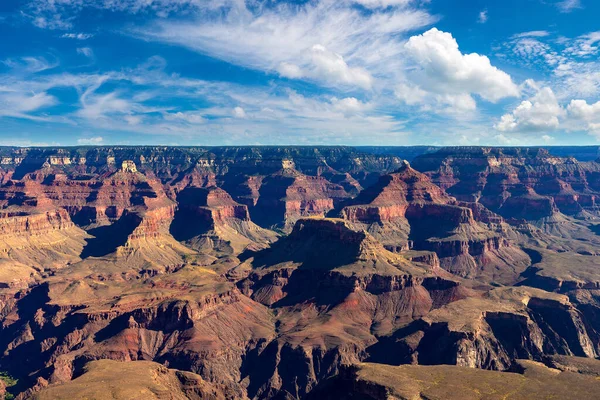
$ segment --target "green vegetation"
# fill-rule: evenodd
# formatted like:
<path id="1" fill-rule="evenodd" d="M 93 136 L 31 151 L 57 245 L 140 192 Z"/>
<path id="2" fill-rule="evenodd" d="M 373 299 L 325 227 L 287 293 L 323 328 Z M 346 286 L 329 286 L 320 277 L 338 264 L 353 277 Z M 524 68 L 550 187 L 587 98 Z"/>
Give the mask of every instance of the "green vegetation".
<path id="1" fill-rule="evenodd" d="M 9 388 L 17 384 L 18 380 L 9 375 L 8 373 L 4 372 L 0 372 L 0 380 L 2 380 L 7 388 Z M 4 400 L 10 400 L 14 399 L 14 395 L 10 393 L 6 392 L 4 396 Z"/>

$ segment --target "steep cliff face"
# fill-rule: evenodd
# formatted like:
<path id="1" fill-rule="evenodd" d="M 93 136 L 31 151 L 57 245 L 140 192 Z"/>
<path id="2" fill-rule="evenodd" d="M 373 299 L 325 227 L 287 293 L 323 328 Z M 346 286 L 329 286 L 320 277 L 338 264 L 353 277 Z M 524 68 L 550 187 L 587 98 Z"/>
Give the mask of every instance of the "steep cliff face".
<path id="1" fill-rule="evenodd" d="M 349 198 L 350 194 L 345 191 L 343 186 L 332 183 L 320 176 L 307 176 L 289 166 L 270 175 L 264 176 L 259 180 L 255 177 L 248 177 L 233 193 L 238 195 L 248 206 L 253 220 L 259 225 L 265 228 L 279 228 L 289 232 L 298 218 L 310 216 L 323 216 L 343 199 Z"/>
<path id="2" fill-rule="evenodd" d="M 85 244 L 86 233 L 73 224 L 66 211 L 60 209 L 29 213 L 22 211 L 7 211 L 0 213 L 0 262 L 2 266 L 0 273 L 0 286 L 19 287 L 25 286 L 40 277 L 40 273 L 45 270 L 52 270 L 80 260 L 79 256 Z"/>
<path id="3" fill-rule="evenodd" d="M 22 397 L 59 398 L 65 390 L 92 396 L 96 382 L 131 374 L 142 377 L 131 389 L 195 398 L 303 399 L 345 394 L 338 386 L 328 392 L 339 377 L 357 396 L 405 396 L 392 387 L 353 375 L 347 382 L 348 365 L 359 365 L 366 360 L 386 364 L 412 364 L 405 371 L 425 371 L 435 364 L 437 378 L 447 368 L 465 377 L 493 376 L 485 387 L 515 374 L 480 371 L 486 369 L 518 371 L 521 381 L 538 363 L 566 372 L 591 374 L 595 369 L 589 363 L 600 354 L 600 284 L 597 261 L 600 229 L 593 224 L 600 173 L 595 163 L 551 156 L 539 149 L 447 149 L 417 157 L 416 170 L 391 154 L 381 156 L 343 147 L 172 148 L 162 147 L 59 148 L 27 149 L 0 148 L 0 369 L 19 380 L 6 391 Z M 431 397 L 441 395 L 428 386 L 407 394 Z M 411 385 L 429 380 L 415 375 Z"/>
<path id="4" fill-rule="evenodd" d="M 502 218 L 474 203 L 459 202 L 448 195 L 425 175 L 414 170 L 406 163 L 401 169 L 392 174 L 382 176 L 378 183 L 366 189 L 341 210 L 340 214 L 343 218 L 368 231 L 389 249 L 402 252 L 410 249 L 427 250 L 436 252 L 443 268 L 462 277 L 476 278 L 481 277 L 503 283 L 513 283 L 518 279 L 518 275 L 529 265 L 529 257 L 495 231 L 502 223 Z"/>
<path id="5" fill-rule="evenodd" d="M 340 364 L 353 363 L 365 358 L 367 347 L 377 342 L 379 336 L 388 334 L 401 325 L 426 314 L 432 309 L 468 296 L 473 292 L 447 277 L 444 270 L 424 264 L 414 264 L 403 257 L 386 250 L 367 233 L 353 230 L 344 220 L 321 219 L 299 219 L 290 235 L 248 260 L 248 277 L 237 284 L 243 293 L 271 308 L 277 316 L 278 337 L 259 354 L 249 360 L 249 368 L 262 370 L 263 377 L 249 373 L 254 382 L 249 388 L 249 396 L 269 397 L 285 393 L 293 398 L 305 396 L 323 380 L 337 374 Z M 321 251 L 327 246 L 329 253 Z"/>
<path id="6" fill-rule="evenodd" d="M 215 252 L 215 254 L 237 255 L 247 249 L 258 249 L 266 247 L 276 239 L 276 234 L 255 224 L 251 221 L 247 206 L 235 202 L 228 193 L 216 187 L 208 188 L 188 188 L 180 192 L 177 197 L 178 209 L 170 229 L 175 238 L 185 243 L 193 249 L 206 252 Z"/>
<path id="7" fill-rule="evenodd" d="M 17 302 L 19 318 L 5 318 L 2 328 L 2 346 L 6 351 L 1 362 L 2 367 L 10 369 L 12 374 L 23 378 L 24 383 L 41 380 L 54 384 L 68 381 L 81 373 L 82 366 L 91 360 L 108 359 L 121 361 L 152 360 L 199 374 L 205 379 L 226 386 L 233 398 L 244 398 L 245 386 L 240 376 L 244 354 L 262 341 L 271 339 L 274 334 L 273 318 L 266 308 L 244 296 L 234 287 L 206 269 L 187 268 L 171 274 L 151 277 L 142 282 L 133 277 L 123 282 L 124 274 L 109 274 L 105 264 L 100 264 L 90 273 L 89 267 L 82 266 L 63 272 L 49 283 L 33 290 Z"/>
<path id="8" fill-rule="evenodd" d="M 413 363 L 429 365 L 442 363 L 475 368 L 506 370 L 512 367 L 515 359 L 530 359 L 541 361 L 547 354 L 559 354 L 593 358 L 597 355 L 593 339 L 595 332 L 589 328 L 586 318 L 591 317 L 583 314 L 564 296 L 552 294 L 539 290 L 524 287 L 517 289 L 497 289 L 488 293 L 482 298 L 470 298 L 451 303 L 433 311 L 404 329 L 396 331 L 387 344 L 396 348 L 396 353 L 382 353 L 383 344 L 372 348 L 372 360 L 394 364 Z M 395 354 L 396 360 L 390 358 L 388 354 Z"/>
<path id="9" fill-rule="evenodd" d="M 477 201 L 506 218 L 533 220 L 549 217 L 559 212 L 568 215 L 583 218 L 598 214 L 596 179 L 600 165 L 595 162 L 580 162 L 573 158 L 563 158 L 550 155 L 546 149 L 473 148 L 449 148 L 416 157 L 413 164 L 417 170 L 427 173 L 438 184 L 460 200 L 469 201 Z"/>

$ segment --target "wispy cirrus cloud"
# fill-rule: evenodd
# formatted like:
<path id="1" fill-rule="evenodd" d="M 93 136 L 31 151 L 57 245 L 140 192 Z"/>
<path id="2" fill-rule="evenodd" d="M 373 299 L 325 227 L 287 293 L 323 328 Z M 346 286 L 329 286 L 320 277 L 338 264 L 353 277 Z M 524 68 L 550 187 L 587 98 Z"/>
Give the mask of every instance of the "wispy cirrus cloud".
<path id="1" fill-rule="evenodd" d="M 304 142 L 335 143 L 354 140 L 363 136 L 369 130 L 374 136 L 402 138 L 402 123 L 392 117 L 375 112 L 370 105 L 351 97 L 340 98 L 321 95 L 308 97 L 289 89 L 275 88 L 270 86 L 249 88 L 238 84 L 191 79 L 169 74 L 164 71 L 166 64 L 164 60 L 155 57 L 137 67 L 97 74 L 60 74 L 37 76 L 22 79 L 12 78 L 0 89 L 0 102 L 4 107 L 0 116 L 44 121 L 44 115 L 39 113 L 47 107 L 59 104 L 59 100 L 46 92 L 60 88 L 64 91 L 70 89 L 79 94 L 77 103 L 68 104 L 76 109 L 58 122 L 72 124 L 88 131 L 105 130 L 167 136 L 173 135 L 190 140 L 202 140 L 216 144 L 224 142 L 252 144 L 262 140 L 285 144 Z M 209 105 L 199 108 L 190 105 L 201 98 Z M 157 104 L 156 99 L 163 103 L 167 98 L 173 106 L 165 107 Z M 31 91 L 44 91 L 33 97 L 26 94 Z M 282 120 L 286 125 L 286 133 L 281 130 Z"/>
<path id="2" fill-rule="evenodd" d="M 40 72 L 51 69 L 56 67 L 60 64 L 57 60 L 49 61 L 45 57 L 41 56 L 39 57 L 27 56 L 25 57 L 21 57 L 16 59 L 12 58 L 5 59 L 2 63 L 8 67 L 15 70 L 19 73 L 35 73 Z"/>
<path id="3" fill-rule="evenodd" d="M 384 4 L 392 7 L 384 10 L 376 8 L 366 13 L 356 9 L 350 1 L 322 0 L 302 4 L 280 3 L 274 6 L 249 7 L 245 2 L 227 3 L 218 12 L 198 15 L 187 22 L 159 20 L 145 27 L 133 28 L 130 32 L 135 36 L 183 46 L 210 56 L 245 67 L 256 69 L 294 79 L 305 78 L 329 86 L 345 86 L 369 89 L 373 75 L 389 75 L 394 73 L 395 62 L 388 62 L 403 52 L 404 34 L 432 23 L 437 19 L 425 11 L 414 7 L 410 1 L 392 1 Z M 369 1 L 367 5 L 381 4 Z"/>
<path id="4" fill-rule="evenodd" d="M 104 138 L 100 136 L 95 136 L 97 137 L 89 137 L 81 138 L 77 139 L 77 143 L 81 145 L 98 145 L 103 143 L 104 142 Z"/>
<path id="5" fill-rule="evenodd" d="M 78 40 L 86 40 L 91 38 L 95 35 L 87 33 L 66 33 L 61 35 L 61 38 L 75 39 Z"/>
<path id="6" fill-rule="evenodd" d="M 53 96 L 45 92 L 30 94 L 7 90 L 0 87 L 0 117 L 11 117 L 35 120 L 43 120 L 45 117 L 38 115 L 32 113 L 48 107 L 57 104 L 57 99 Z"/>
<path id="7" fill-rule="evenodd" d="M 579 9 L 583 8 L 581 2 L 581 0 L 561 0 L 556 3 L 556 6 L 561 12 L 565 13 L 569 13 L 577 9 Z"/>

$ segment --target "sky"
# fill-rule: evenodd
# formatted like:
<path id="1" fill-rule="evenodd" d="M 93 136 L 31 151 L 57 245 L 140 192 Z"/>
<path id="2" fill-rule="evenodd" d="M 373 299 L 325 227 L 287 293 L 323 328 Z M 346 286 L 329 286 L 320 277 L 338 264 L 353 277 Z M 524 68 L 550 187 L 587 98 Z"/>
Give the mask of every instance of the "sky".
<path id="1" fill-rule="evenodd" d="M 600 143 L 600 0 L 59 0 L 1 0 L 0 5 L 0 145 L 30 146 L 53 145 L 436 145 L 576 145 Z"/>

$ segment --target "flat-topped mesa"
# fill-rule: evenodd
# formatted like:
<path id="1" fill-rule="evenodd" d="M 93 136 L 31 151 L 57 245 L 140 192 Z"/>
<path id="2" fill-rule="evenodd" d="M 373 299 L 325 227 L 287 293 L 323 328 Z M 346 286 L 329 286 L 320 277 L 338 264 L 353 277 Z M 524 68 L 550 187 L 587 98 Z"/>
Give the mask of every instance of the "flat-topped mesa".
<path id="1" fill-rule="evenodd" d="M 378 241 L 365 231 L 357 230 L 347 221 L 338 218 L 300 218 L 289 235 L 272 244 L 270 248 L 256 254 L 252 263 L 257 268 L 264 270 L 287 268 L 317 271 L 328 274 L 331 270 L 344 275 L 411 275 L 420 276 L 428 274 L 433 269 L 423 265 L 417 266 L 409 261 L 404 257 L 386 250 Z"/>
<path id="2" fill-rule="evenodd" d="M 247 206 L 236 203 L 227 192 L 217 187 L 210 187 L 208 188 L 188 188 L 179 193 L 177 199 L 180 208 L 193 211 L 198 215 L 203 217 L 215 224 L 225 223 L 230 218 L 235 218 L 244 221 L 249 221 L 250 219 Z"/>
<path id="3" fill-rule="evenodd" d="M 315 238 L 329 243 L 342 244 L 347 245 L 351 248 L 362 245 L 368 238 L 367 233 L 363 231 L 358 231 L 354 230 L 343 220 L 317 218 L 305 218 L 297 221 L 292 231 L 288 237 L 291 240 L 303 241 L 309 238 Z"/>
<path id="4" fill-rule="evenodd" d="M 255 249 L 263 248 L 277 238 L 275 233 L 259 227 L 251 221 L 247 206 L 235 202 L 227 192 L 217 187 L 201 188 L 188 187 L 177 195 L 178 209 L 170 229 L 175 238 L 186 243 L 190 247 L 200 251 L 216 252 L 220 254 L 236 254 L 249 247 Z"/>
<path id="5" fill-rule="evenodd" d="M 258 195 L 253 201 L 244 203 L 249 204 L 252 220 L 259 225 L 267 228 L 276 227 L 289 231 L 298 218 L 312 216 L 323 216 L 337 205 L 339 201 L 351 197 L 341 185 L 332 183 L 320 176 L 307 176 L 290 167 L 282 169 L 275 173 L 264 177 L 259 181 L 249 176 L 244 192 L 249 193 L 251 197 Z"/>
<path id="6" fill-rule="evenodd" d="M 124 160 L 122 163 L 121 170 L 122 172 L 126 172 L 133 173 L 137 172 L 137 168 L 134 161 L 130 160 Z"/>
<path id="7" fill-rule="evenodd" d="M 124 245 L 117 247 L 116 254 L 117 259 L 121 259 L 133 268 L 143 268 L 150 269 L 155 273 L 160 273 L 184 265 L 183 256 L 195 253 L 177 241 L 170 232 L 170 226 L 174 220 L 176 205 L 172 204 L 157 207 L 147 210 L 130 212 L 134 215 L 129 216 L 129 211 L 125 210 L 124 217 L 133 217 L 137 225 L 127 237 Z"/>

